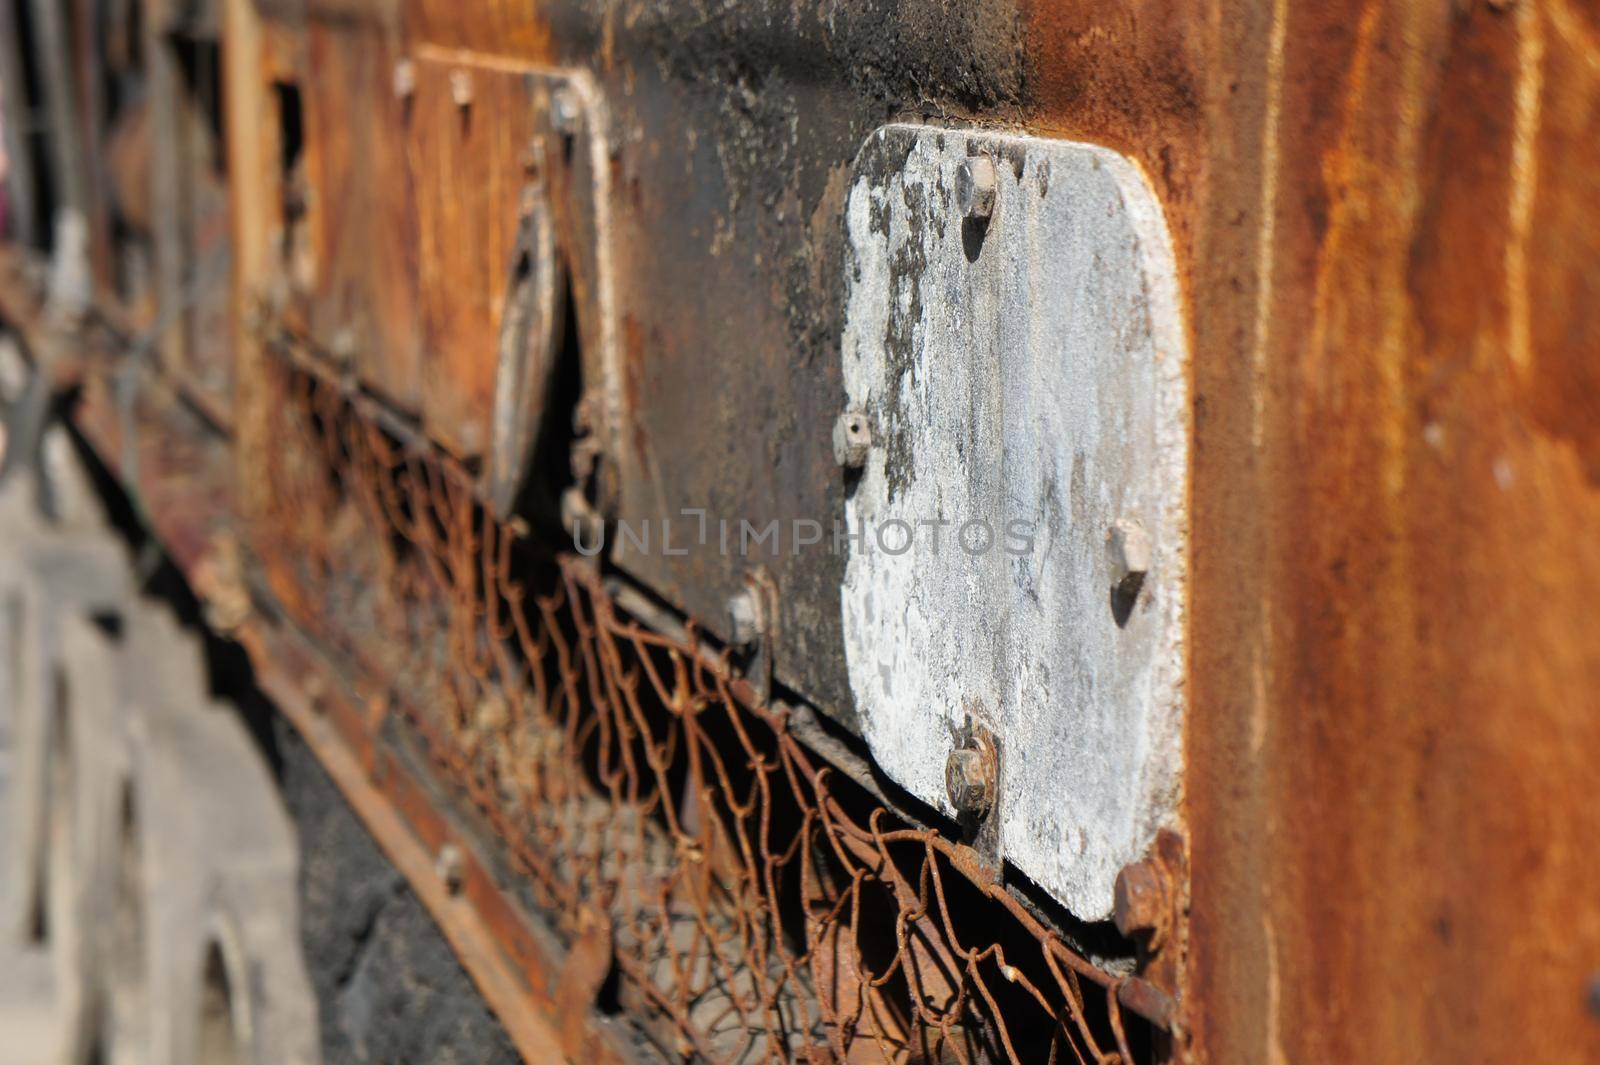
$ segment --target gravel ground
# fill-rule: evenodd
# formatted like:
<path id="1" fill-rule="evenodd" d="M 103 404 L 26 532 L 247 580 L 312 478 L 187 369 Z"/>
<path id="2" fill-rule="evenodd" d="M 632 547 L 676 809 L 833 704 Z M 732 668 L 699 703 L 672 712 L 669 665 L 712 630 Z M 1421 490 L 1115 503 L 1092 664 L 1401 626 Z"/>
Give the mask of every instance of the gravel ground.
<path id="1" fill-rule="evenodd" d="M 489 1012 L 428 913 L 384 857 L 303 742 L 281 718 L 274 732 L 284 797 L 299 832 L 302 856 L 302 932 L 309 968 L 319 1003 L 324 1065 L 512 1065 L 519 1060 L 503 1029 Z"/>
<path id="2" fill-rule="evenodd" d="M 284 798 L 299 831 L 302 851 L 302 934 L 310 973 L 318 997 L 324 1065 L 513 1065 L 519 1060 L 502 1028 L 488 1010 L 424 908 L 388 863 L 298 736 L 278 718 L 272 736 Z M 0 942 L 0 1062 L 4 1065 L 54 1065 L 57 1043 L 53 968 L 44 948 Z M 9 706 L 0 705 L 0 863 L 8 855 Z"/>

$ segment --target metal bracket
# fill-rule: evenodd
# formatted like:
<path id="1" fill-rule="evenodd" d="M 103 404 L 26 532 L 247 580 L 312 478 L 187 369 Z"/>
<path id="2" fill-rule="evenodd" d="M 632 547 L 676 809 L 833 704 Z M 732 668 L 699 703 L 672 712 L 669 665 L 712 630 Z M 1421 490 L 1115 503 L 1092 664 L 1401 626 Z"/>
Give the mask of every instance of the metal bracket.
<path id="1" fill-rule="evenodd" d="M 523 488 L 542 416 L 545 397 L 558 354 L 559 332 L 564 310 L 564 293 L 549 202 L 537 179 L 524 188 L 519 225 L 501 325 L 486 480 L 489 505 L 498 518 L 509 517 Z"/>

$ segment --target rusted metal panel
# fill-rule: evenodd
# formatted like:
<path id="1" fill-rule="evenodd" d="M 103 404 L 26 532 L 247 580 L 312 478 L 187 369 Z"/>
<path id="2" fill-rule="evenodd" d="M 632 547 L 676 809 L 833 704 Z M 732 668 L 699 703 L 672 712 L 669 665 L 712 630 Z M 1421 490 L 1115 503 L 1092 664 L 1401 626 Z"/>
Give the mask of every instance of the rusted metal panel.
<path id="1" fill-rule="evenodd" d="M 1597 351 L 1595 133 L 1600 22 L 1574 0 L 1329 3 L 1137 3 L 742 5 L 707 18 L 695 5 L 498 5 L 482 10 L 420 0 L 404 6 L 404 34 L 517 62 L 590 66 L 612 112 L 618 357 L 593 364 L 587 384 L 615 389 L 603 463 L 617 483 L 597 499 L 612 517 L 661 519 L 698 506 L 756 522 L 838 514 L 845 496 L 828 437 L 844 393 L 836 369 L 846 163 L 867 131 L 895 117 L 990 125 L 1108 145 L 1139 162 L 1167 211 L 1193 350 L 1192 596 L 1186 817 L 1189 865 L 1181 995 L 1195 1056 L 1216 1061 L 1410 1061 L 1419 1046 L 1443 1060 L 1507 1060 L 1539 1041 L 1576 1061 L 1600 1056 L 1585 997 L 1600 954 L 1593 790 L 1600 656 L 1590 600 L 1600 583 L 1593 390 Z M 839 564 L 770 560 L 780 613 L 773 652 L 779 680 L 851 720 L 833 606 Z M 644 557 L 620 559 L 669 603 L 720 628 L 725 600 L 744 585 L 744 568 L 706 555 Z M 244 491 L 274 441 L 255 430 L 240 452 Z M 375 85 L 327 101 L 353 114 Z"/>
<path id="2" fill-rule="evenodd" d="M 1591 85 L 1592 19 L 1569 4 L 1379 4 L 1306 10 L 1227 3 L 1106 9 L 1094 3 L 1038 4 L 1021 13 L 907 9 L 783 15 L 756 5 L 708 25 L 665 9 L 604 20 L 556 6 L 525 25 L 550 28 L 549 49 L 603 57 L 607 98 L 618 111 L 617 197 L 624 418 L 611 456 L 623 482 L 613 514 L 639 519 L 709 504 L 754 521 L 832 513 L 843 501 L 826 438 L 842 394 L 829 376 L 843 164 L 871 124 L 895 112 L 976 115 L 1113 146 L 1140 160 L 1168 211 L 1191 315 L 1196 423 L 1192 706 L 1188 809 L 1194 859 L 1190 951 L 1197 1050 L 1220 1060 L 1400 1058 L 1419 1040 L 1468 1058 L 1515 1032 L 1560 1031 L 1569 1046 L 1590 1038 L 1580 989 L 1595 935 L 1582 886 L 1593 869 L 1580 766 L 1557 753 L 1597 749 L 1581 711 L 1596 666 L 1580 598 L 1596 579 L 1584 508 L 1592 495 L 1580 456 L 1592 417 L 1578 400 L 1595 337 L 1580 279 L 1594 249 L 1581 149 Z M 839 578 L 780 561 L 780 677 L 828 705 L 846 706 L 828 612 L 805 606 Z M 670 600 L 715 623 L 743 576 L 704 557 L 624 560 Z M 499 14 L 455 19 L 419 6 L 418 31 L 437 41 L 544 59 L 546 45 L 495 35 Z M 1442 999 L 1411 978 L 1419 966 L 1474 975 Z M 1546 845 L 1541 863 L 1511 861 L 1511 839 Z M 1467 799 L 1485 781 L 1500 785 L 1492 812 Z M 1492 965 L 1510 941 L 1518 966 Z"/>
<path id="3" fill-rule="evenodd" d="M 606 60 L 597 73 L 612 118 L 611 145 L 619 334 L 617 357 L 601 374 L 586 373 L 585 388 L 616 398 L 603 408 L 606 449 L 596 495 L 604 512 L 636 529 L 648 521 L 655 532 L 649 551 L 616 542 L 617 562 L 726 637 L 728 603 L 758 566 L 770 573 L 777 588 L 773 665 L 776 677 L 849 725 L 856 715 L 845 678 L 837 594 L 844 561 L 825 551 L 758 550 L 758 558 L 705 549 L 680 552 L 686 535 L 698 538 L 697 516 L 729 520 L 736 541 L 742 520 L 755 527 L 842 518 L 845 480 L 832 462 L 830 432 L 843 396 L 833 351 L 841 330 L 842 213 L 848 162 L 862 138 L 888 114 L 922 107 L 948 117 L 1017 98 L 1022 78 L 1018 21 L 1004 5 L 969 5 L 934 18 L 926 11 L 871 4 L 832 14 L 752 6 L 733 13 L 711 34 L 686 10 L 663 7 L 612 20 L 556 4 L 547 9 L 558 50 L 604 39 Z M 662 521 L 677 523 L 671 549 L 663 548 Z"/>
<path id="4" fill-rule="evenodd" d="M 529 3 L 522 4 L 486 5 L 465 18 L 459 6 L 448 0 L 402 0 L 409 36 L 417 42 L 448 49 L 547 64 L 555 62 L 557 57 L 550 22 L 561 14 L 555 7 Z"/>
<path id="5" fill-rule="evenodd" d="M 409 104 L 409 156 L 416 188 L 421 314 L 429 351 L 423 370 L 423 416 L 428 432 L 456 454 L 469 458 L 481 457 L 489 445 L 499 339 L 533 134 L 538 127 L 527 72 L 426 56 L 415 61 L 415 88 Z"/>
<path id="6" fill-rule="evenodd" d="M 309 306 L 309 328 L 318 346 L 347 371 L 356 373 L 403 410 L 420 411 L 424 387 L 424 339 L 420 331 L 416 273 L 418 227 L 403 119 L 406 105 L 394 92 L 395 51 L 382 25 L 369 20 L 326 20 L 313 17 L 307 25 L 303 76 L 291 82 L 303 105 L 304 171 L 287 176 L 304 182 L 293 194 L 303 200 L 310 226 L 311 270 L 301 287 Z M 363 100 L 370 120 L 350 122 L 349 111 L 353 100 Z"/>
<path id="7" fill-rule="evenodd" d="M 1509 1060 L 1530 1037 L 1575 1062 L 1600 1054 L 1600 1033 L 1581 1001 L 1600 946 L 1600 922 L 1584 885 L 1597 873 L 1592 758 L 1600 739 L 1594 696 L 1600 653 L 1589 600 L 1600 576 L 1600 547 L 1590 532 L 1600 498 L 1580 444 L 1596 423 L 1578 388 L 1600 345 L 1593 313 L 1561 298 L 1596 262 L 1597 216 L 1572 214 L 1574 190 L 1592 188 L 1590 151 L 1569 138 L 1596 101 L 1594 18 L 1572 4 L 1385 4 L 1337 10 L 1281 9 L 1243 45 L 1256 108 L 1218 106 L 1218 121 L 1247 147 L 1248 171 L 1207 180 L 1195 289 L 1209 303 L 1200 347 L 1245 354 L 1206 363 L 1196 387 L 1208 421 L 1198 440 L 1196 554 L 1217 559 L 1196 592 L 1196 623 L 1212 640 L 1195 665 L 1198 747 L 1190 763 L 1195 852 L 1219 871 L 1195 870 L 1196 978 L 1223 1011 L 1205 1018 L 1203 1042 L 1226 1057 L 1406 1059 L 1412 1046 L 1468 1061 Z M 1254 985 L 1270 1006 L 1239 1004 L 1226 989 Z M 1569 399 L 1543 407 L 1553 383 Z"/>
<path id="8" fill-rule="evenodd" d="M 370 401 L 344 392 L 310 363 L 286 363 L 271 373 L 273 419 L 280 448 L 264 470 L 274 503 L 255 533 L 263 558 L 294 590 L 283 599 L 300 625 L 393 694 L 381 712 L 418 739 L 445 782 L 483 813 L 526 875 L 525 886 L 566 937 L 581 936 L 585 908 L 599 904 L 612 923 L 622 999 L 642 1011 L 636 1022 L 664 1047 L 719 1062 L 795 1056 L 826 1046 L 846 1061 L 873 1055 L 988 1053 L 1011 1061 L 1167 1038 L 1120 1018 L 1120 1007 L 1142 1010 L 1165 1030 L 1181 1030 L 1180 1009 L 1170 990 L 1091 961 L 982 867 L 972 850 L 910 823 L 819 763 L 789 730 L 790 710 L 774 704 L 685 628 L 656 635 L 620 613 L 593 568 L 574 556 L 549 560 L 473 503 L 473 474 L 442 454 L 389 438 Z M 1012 1001 L 993 1022 L 979 1018 L 972 995 Z M 931 891 L 967 899 L 954 915 L 933 916 Z M 1104 989 L 1093 1008 L 1074 1008 L 1079 979 Z M 876 927 L 913 930 L 873 947 Z M 903 969 L 913 992 L 880 976 Z M 705 969 L 672 960 L 705 955 Z M 720 753 L 731 740 L 743 754 Z"/>
<path id="9" fill-rule="evenodd" d="M 290 262 L 277 272 L 269 266 L 243 288 L 280 306 L 279 318 L 292 330 L 303 332 L 324 357 L 401 411 L 417 416 L 432 438 L 484 470 L 485 485 L 507 508 L 523 484 L 557 363 L 576 362 L 577 353 L 558 349 L 567 339 L 569 304 L 585 358 L 601 366 L 616 346 L 607 216 L 610 210 L 604 113 L 586 76 L 423 45 L 400 50 L 382 13 L 362 8 L 340 20 L 319 5 L 309 12 L 307 57 L 274 78 L 274 93 L 291 84 L 306 97 L 305 162 L 296 172 L 262 178 L 282 196 L 286 182 L 304 181 L 288 195 L 303 200 L 314 239 L 305 270 L 297 267 L 292 224 L 282 238 Z M 378 120 L 353 132 L 342 128 L 340 109 L 353 99 L 372 101 Z M 531 257 L 525 238 L 538 237 Z M 282 135 L 269 148 L 284 150 Z M 273 300 L 286 287 L 290 300 Z"/>
<path id="10" fill-rule="evenodd" d="M 424 426 L 434 438 L 467 460 L 490 459 L 489 484 L 502 509 L 513 503 L 535 440 L 566 324 L 564 310 L 570 288 L 581 337 L 595 358 L 613 347 L 605 216 L 604 115 L 587 80 L 565 72 L 514 64 L 482 63 L 435 49 L 421 49 L 405 66 L 412 175 L 417 191 L 419 288 L 429 353 L 425 366 Z"/>

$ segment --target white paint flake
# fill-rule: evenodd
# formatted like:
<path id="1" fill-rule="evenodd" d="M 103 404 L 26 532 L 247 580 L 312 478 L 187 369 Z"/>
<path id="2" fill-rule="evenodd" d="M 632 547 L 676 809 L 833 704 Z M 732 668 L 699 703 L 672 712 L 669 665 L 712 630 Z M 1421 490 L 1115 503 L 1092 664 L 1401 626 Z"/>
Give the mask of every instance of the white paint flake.
<path id="1" fill-rule="evenodd" d="M 965 705 L 974 700 L 1001 744 L 1000 845 L 1005 858 L 1085 920 L 1109 917 L 1116 871 L 1145 853 L 1159 828 L 1176 818 L 1181 775 L 1190 415 L 1187 353 L 1169 237 L 1157 199 L 1133 163 L 1094 145 L 896 124 L 875 132 L 858 156 L 848 207 L 847 319 L 841 355 L 848 398 L 873 420 L 874 448 L 845 508 L 849 525 L 869 535 L 852 546 L 841 595 L 849 677 L 867 739 L 885 772 L 920 798 L 950 813 L 942 770 Z M 1152 543 L 1154 565 L 1122 625 L 1114 615 L 1108 532 L 1118 519 L 1140 522 Z M 985 232 L 960 217 L 954 205 L 955 171 L 971 150 L 991 154 L 999 177 L 996 207 Z M 976 519 L 994 530 L 992 549 L 972 554 L 956 538 L 963 523 Z M 916 531 L 910 550 L 894 554 L 906 538 L 897 520 Z M 984 539 L 974 525 L 966 546 Z"/>

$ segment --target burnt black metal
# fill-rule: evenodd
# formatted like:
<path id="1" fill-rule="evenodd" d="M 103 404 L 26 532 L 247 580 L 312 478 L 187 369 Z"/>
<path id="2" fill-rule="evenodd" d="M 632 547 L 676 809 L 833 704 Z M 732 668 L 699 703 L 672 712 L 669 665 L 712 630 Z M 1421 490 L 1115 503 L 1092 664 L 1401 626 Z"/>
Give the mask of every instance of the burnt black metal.
<path id="1" fill-rule="evenodd" d="M 830 432 L 843 400 L 838 344 L 846 253 L 842 221 L 849 162 L 870 130 L 895 117 L 991 122 L 1020 106 L 1027 96 L 1021 15 L 1012 3 L 793 5 L 771 0 L 721 10 L 709 19 L 700 5 L 678 2 L 642 6 L 628 18 L 607 21 L 576 2 L 549 5 L 556 48 L 565 62 L 588 65 L 603 36 L 616 60 L 599 73 L 612 115 L 620 196 L 629 209 L 615 220 L 625 419 L 602 497 L 612 517 L 633 523 L 673 521 L 676 548 L 704 510 L 714 545 L 718 519 L 760 528 L 777 519 L 783 530 L 777 558 L 763 545 L 757 558 L 705 547 L 669 557 L 655 537 L 650 552 L 616 551 L 617 562 L 685 612 L 724 625 L 725 604 L 759 563 L 779 590 L 772 663 L 777 683 L 804 694 L 845 725 L 857 723 L 845 675 L 838 595 L 845 557 L 826 546 L 792 552 L 787 525 L 796 518 L 821 522 L 826 542 L 842 513 L 849 475 L 834 463 Z"/>

